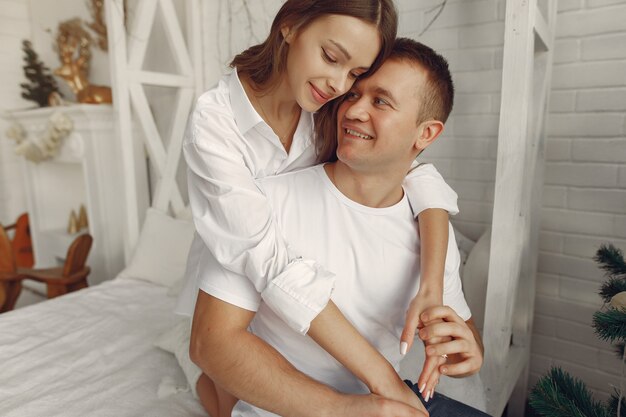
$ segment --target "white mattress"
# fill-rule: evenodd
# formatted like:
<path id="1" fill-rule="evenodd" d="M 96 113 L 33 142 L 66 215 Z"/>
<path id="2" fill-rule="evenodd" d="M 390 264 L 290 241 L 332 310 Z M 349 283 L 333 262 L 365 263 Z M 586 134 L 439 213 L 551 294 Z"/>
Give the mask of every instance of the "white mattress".
<path id="1" fill-rule="evenodd" d="M 206 416 L 202 408 L 189 392 L 183 392 L 158 399 L 158 387 L 165 377 L 172 379 L 175 386 L 186 386 L 185 378 L 173 355 L 154 346 L 154 341 L 177 320 L 172 311 L 175 299 L 166 295 L 167 288 L 132 279 L 117 279 L 81 291 L 18 310 L 0 315 L 0 417 L 58 416 L 68 417 L 77 416 Z"/>

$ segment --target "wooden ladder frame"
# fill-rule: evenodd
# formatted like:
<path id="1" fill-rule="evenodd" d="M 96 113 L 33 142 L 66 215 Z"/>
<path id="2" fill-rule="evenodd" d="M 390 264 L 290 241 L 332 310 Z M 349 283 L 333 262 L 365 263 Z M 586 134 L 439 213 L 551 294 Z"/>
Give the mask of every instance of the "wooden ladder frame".
<path id="1" fill-rule="evenodd" d="M 139 0 L 133 20 L 128 22 L 128 28 L 124 27 L 124 9 L 123 0 L 105 0 L 110 54 L 114 104 L 116 115 L 117 132 L 121 146 L 125 179 L 124 200 L 126 217 L 125 238 L 125 254 L 127 262 L 138 239 L 141 220 L 148 205 L 164 211 L 180 212 L 185 206 L 176 178 L 185 125 L 195 99 L 203 91 L 202 74 L 201 0 L 184 0 L 186 20 L 182 26 L 178 19 L 173 0 Z M 143 66 L 149 39 L 156 17 L 160 16 L 178 74 L 143 70 Z M 147 85 L 177 88 L 177 98 L 170 125 L 169 141 L 165 142 L 159 132 L 144 89 Z M 144 147 L 155 171 L 156 181 L 153 195 L 149 197 Z M 187 35 L 183 31 L 183 25 L 187 30 Z"/>
<path id="2" fill-rule="evenodd" d="M 529 358 L 534 310 L 535 286 L 538 255 L 538 245 L 545 148 L 545 122 L 550 91 L 557 4 L 557 0 L 506 0 L 506 10 L 500 118 L 489 268 L 484 327 L 485 360 L 481 375 L 487 391 L 487 413 L 499 417 L 509 402 L 508 417 L 523 416 L 527 391 Z"/>

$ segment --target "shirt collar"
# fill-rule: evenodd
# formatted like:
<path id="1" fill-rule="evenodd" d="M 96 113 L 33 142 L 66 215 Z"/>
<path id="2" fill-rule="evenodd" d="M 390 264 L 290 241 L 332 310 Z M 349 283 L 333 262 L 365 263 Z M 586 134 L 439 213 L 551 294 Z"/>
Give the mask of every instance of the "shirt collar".
<path id="1" fill-rule="evenodd" d="M 271 129 L 253 107 L 244 89 L 238 76 L 236 68 L 229 76 L 228 85 L 232 110 L 237 125 L 242 135 L 245 135 L 248 131 L 256 126 L 260 123 L 266 126 L 271 132 Z M 313 114 L 302 110 L 302 114 L 296 131 L 294 135 L 294 143 L 303 149 L 311 145 L 314 122 L 314 118 Z M 303 139 L 298 138 L 303 135 Z"/>
<path id="2" fill-rule="evenodd" d="M 244 89 L 238 76 L 236 68 L 231 74 L 229 78 L 228 85 L 232 110 L 237 125 L 241 133 L 245 135 L 248 131 L 259 123 L 265 123 L 261 117 L 256 111 L 252 105 Z"/>
<path id="3" fill-rule="evenodd" d="M 302 147 L 301 151 L 312 144 L 313 140 L 314 130 L 314 114 L 306 111 L 303 108 L 300 120 L 295 133 L 294 134 L 294 140 L 292 144 L 292 150 L 294 145 Z"/>

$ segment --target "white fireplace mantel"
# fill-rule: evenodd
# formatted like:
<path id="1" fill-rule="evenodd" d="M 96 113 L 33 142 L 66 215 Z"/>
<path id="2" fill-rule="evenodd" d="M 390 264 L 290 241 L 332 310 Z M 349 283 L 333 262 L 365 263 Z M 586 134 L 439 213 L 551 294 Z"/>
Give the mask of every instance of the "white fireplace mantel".
<path id="1" fill-rule="evenodd" d="M 88 231 L 95 239 L 87 262 L 92 269 L 89 279 L 90 286 L 116 276 L 124 266 L 123 246 L 123 182 L 119 142 L 114 135 L 115 130 L 112 106 L 78 104 L 69 106 L 11 112 L 8 120 L 21 123 L 29 138 L 39 137 L 45 130 L 50 116 L 57 111 L 62 112 L 72 120 L 74 126 L 72 131 L 62 144 L 58 154 L 53 158 L 37 163 L 24 159 L 21 165 L 24 175 L 29 216 L 34 249 L 36 267 L 50 267 L 62 264 L 69 246 L 77 234 L 68 234 L 67 229 L 71 209 L 78 213 L 81 203 L 86 207 L 89 223 Z"/>

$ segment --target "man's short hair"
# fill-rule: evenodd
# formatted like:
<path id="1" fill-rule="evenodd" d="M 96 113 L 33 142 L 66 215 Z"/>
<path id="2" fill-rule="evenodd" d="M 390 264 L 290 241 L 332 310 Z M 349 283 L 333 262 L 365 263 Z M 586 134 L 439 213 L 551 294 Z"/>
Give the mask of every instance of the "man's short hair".
<path id="1" fill-rule="evenodd" d="M 428 120 L 437 120 L 445 123 L 453 107 L 454 93 L 454 88 L 452 79 L 446 59 L 440 55 L 431 48 L 417 41 L 407 38 L 397 38 L 390 54 L 387 59 L 395 59 L 407 61 L 417 65 L 426 70 L 428 74 L 426 87 L 423 93 L 421 110 L 418 116 L 418 123 Z"/>

